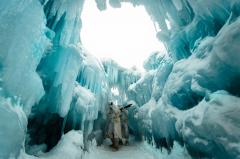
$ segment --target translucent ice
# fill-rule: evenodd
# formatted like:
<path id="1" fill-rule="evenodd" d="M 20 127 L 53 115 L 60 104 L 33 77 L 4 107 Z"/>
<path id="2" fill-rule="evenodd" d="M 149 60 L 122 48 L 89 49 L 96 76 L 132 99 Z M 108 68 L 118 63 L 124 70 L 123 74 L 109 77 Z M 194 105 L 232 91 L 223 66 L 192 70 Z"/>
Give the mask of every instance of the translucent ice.
<path id="1" fill-rule="evenodd" d="M 46 55 L 41 61 L 38 67 L 38 71 L 41 76 L 43 80 L 46 93 L 45 97 L 42 100 L 38 107 L 41 112 L 46 112 L 57 113 L 63 117 L 67 114 L 69 109 L 73 94 L 74 86 L 80 68 L 81 56 L 81 51 L 78 47 L 72 46 L 67 47 L 59 47 L 55 49 Z"/>
<path id="2" fill-rule="evenodd" d="M 0 148 L 1 146 L 0 153 L 0 158 L 11 158 L 9 157 L 15 158 L 19 155 L 20 151 L 24 148 L 24 142 L 26 134 L 27 124 L 27 119 L 25 114 L 22 109 L 19 105 L 15 105 L 9 100 L 11 99 L 7 99 L 0 97 L 0 115 L 1 113 L 0 120 L 0 125 L 1 129 L 0 130 Z"/>
<path id="3" fill-rule="evenodd" d="M 16 0 L 6 1 L 4 0 L 0 2 L 1 13 L 0 16 L 0 51 L 1 49 L 0 58 L 0 75 L 2 80 L 0 84 L 0 87 L 2 87 L 4 96 L 13 98 L 21 101 L 24 111 L 29 114 L 32 106 L 38 102 L 45 93 L 42 84 L 42 82 L 35 70 L 41 59 L 43 55 L 45 49 L 49 43 L 45 35 L 46 28 L 45 24 L 45 19 L 41 4 L 37 1 L 33 1 L 27 0 L 23 2 Z"/>
<path id="4" fill-rule="evenodd" d="M 47 19 L 47 26 L 53 31 L 54 31 L 55 35 L 53 39 L 53 43 L 57 45 L 60 44 L 60 45 L 77 44 L 80 42 L 80 32 L 82 24 L 81 17 L 81 12 L 83 7 L 84 1 L 84 0 L 79 1 L 75 0 L 68 1 L 66 0 L 60 0 L 62 1 L 54 0 L 42 0 L 44 1 L 43 5 L 45 14 Z"/>

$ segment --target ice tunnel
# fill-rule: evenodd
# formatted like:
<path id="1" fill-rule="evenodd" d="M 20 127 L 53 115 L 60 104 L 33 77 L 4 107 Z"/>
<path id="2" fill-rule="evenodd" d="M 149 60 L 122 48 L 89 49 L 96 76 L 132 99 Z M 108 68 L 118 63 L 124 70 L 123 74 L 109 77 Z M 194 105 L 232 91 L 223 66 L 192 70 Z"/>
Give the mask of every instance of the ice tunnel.
<path id="1" fill-rule="evenodd" d="M 107 0 L 0 0 L 0 159 L 93 159 L 97 158 L 102 159 L 114 158 L 175 159 L 207 158 L 212 159 L 240 159 L 240 40 L 240 0 Z M 141 63 L 143 71 L 139 71 L 136 67 L 126 68 L 113 59 L 100 59 L 95 56 L 94 51 L 88 51 L 80 33 L 84 26 L 83 13 L 89 2 L 93 2 L 98 11 L 104 12 L 109 9 L 118 9 L 127 4 L 135 8 L 142 7 L 150 18 L 155 31 L 154 36 L 166 50 L 165 55 L 158 51 L 148 52 L 148 56 Z M 109 104 L 112 100 L 115 105 L 132 105 L 127 110 L 127 126 L 130 136 L 128 145 L 120 146 L 119 151 L 114 151 L 106 145 L 111 141 L 106 139 L 106 126 L 109 122 Z M 152 45 L 151 41 L 137 37 L 144 42 L 139 47 Z M 132 52 L 130 56 L 137 57 L 139 52 Z M 98 27 L 100 22 L 96 20 L 94 27 Z M 137 18 L 144 19 L 140 14 Z"/>

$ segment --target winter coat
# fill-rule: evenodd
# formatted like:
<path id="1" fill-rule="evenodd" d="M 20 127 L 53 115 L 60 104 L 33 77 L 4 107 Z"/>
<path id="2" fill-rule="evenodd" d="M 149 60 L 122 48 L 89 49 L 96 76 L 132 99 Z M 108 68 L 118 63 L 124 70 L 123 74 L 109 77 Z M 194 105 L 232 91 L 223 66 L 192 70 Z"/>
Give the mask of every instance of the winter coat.
<path id="1" fill-rule="evenodd" d="M 121 112 L 121 122 L 122 136 L 123 138 L 128 139 L 129 135 L 128 124 L 128 111 L 125 109 L 124 108 Z"/>
<path id="2" fill-rule="evenodd" d="M 122 137 L 121 123 L 120 116 L 121 112 L 118 106 L 114 105 L 110 105 L 109 107 L 107 119 L 108 120 L 107 123 L 106 137 L 110 138 L 121 139 Z"/>

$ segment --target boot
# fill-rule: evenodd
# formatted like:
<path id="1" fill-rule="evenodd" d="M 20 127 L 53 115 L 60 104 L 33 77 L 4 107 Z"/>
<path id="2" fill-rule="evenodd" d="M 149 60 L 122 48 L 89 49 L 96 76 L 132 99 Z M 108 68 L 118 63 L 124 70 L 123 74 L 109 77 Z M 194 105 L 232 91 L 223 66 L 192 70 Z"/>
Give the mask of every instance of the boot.
<path id="1" fill-rule="evenodd" d="M 119 139 L 115 138 L 114 140 L 113 138 L 113 148 L 116 150 L 120 149 L 119 148 Z"/>

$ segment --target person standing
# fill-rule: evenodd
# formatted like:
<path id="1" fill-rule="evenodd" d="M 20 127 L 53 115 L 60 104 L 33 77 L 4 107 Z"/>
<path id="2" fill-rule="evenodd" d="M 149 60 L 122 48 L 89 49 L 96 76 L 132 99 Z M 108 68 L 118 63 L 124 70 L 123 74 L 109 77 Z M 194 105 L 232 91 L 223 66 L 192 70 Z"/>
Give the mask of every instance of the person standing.
<path id="1" fill-rule="evenodd" d="M 122 135 L 121 124 L 121 120 L 120 118 L 121 112 L 118 106 L 113 104 L 113 102 L 112 101 L 109 105 L 109 109 L 107 115 L 107 124 L 106 137 L 111 139 L 112 143 L 112 145 L 111 146 L 117 150 L 119 149 L 119 141 L 122 140 Z"/>
<path id="2" fill-rule="evenodd" d="M 120 116 L 121 122 L 122 138 L 122 143 L 126 145 L 128 144 L 129 135 L 128 124 L 128 110 L 126 109 L 121 109 L 121 118 Z"/>

